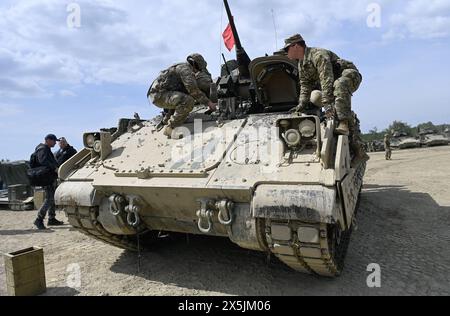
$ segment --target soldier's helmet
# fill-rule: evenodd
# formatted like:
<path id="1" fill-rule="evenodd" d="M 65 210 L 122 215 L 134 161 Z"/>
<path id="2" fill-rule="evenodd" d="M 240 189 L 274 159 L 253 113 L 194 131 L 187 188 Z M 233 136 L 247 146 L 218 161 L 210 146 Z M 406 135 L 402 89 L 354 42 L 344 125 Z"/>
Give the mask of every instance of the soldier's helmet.
<path id="1" fill-rule="evenodd" d="M 207 63 L 203 56 L 201 54 L 195 53 L 193 54 L 192 54 L 187 57 L 187 61 L 192 65 L 195 63 L 198 66 L 199 70 L 206 70 L 207 68 Z"/>

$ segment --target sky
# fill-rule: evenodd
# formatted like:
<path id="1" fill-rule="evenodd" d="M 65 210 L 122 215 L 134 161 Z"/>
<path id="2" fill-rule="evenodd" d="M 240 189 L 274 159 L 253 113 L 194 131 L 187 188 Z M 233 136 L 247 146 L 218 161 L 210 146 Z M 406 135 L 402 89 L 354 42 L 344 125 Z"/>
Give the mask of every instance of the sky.
<path id="1" fill-rule="evenodd" d="M 149 104 L 146 95 L 150 85 L 159 72 L 174 63 L 184 61 L 187 55 L 197 51 L 206 57 L 213 77 L 219 76 L 222 51 L 231 60 L 235 52 L 227 52 L 220 35 L 228 23 L 221 0 L 200 0 L 192 1 L 170 0 L 103 0 L 75 1 L 53 0 L 1 0 L 0 5 L 0 158 L 15 160 L 27 159 L 48 132 L 67 138 L 78 150 L 82 144 L 82 134 L 113 126 L 123 117 L 132 117 L 136 111 L 144 118 L 150 118 L 158 114 L 160 110 Z M 431 121 L 437 124 L 450 123 L 450 0 L 381 0 L 377 1 L 321 0 L 229 0 L 243 45 L 252 59 L 269 54 L 282 47 L 284 38 L 300 32 L 309 46 L 326 48 L 355 63 L 364 77 L 362 87 L 354 94 L 353 107 L 358 114 L 365 132 L 375 127 L 383 129 L 396 119 L 413 124 Z"/>

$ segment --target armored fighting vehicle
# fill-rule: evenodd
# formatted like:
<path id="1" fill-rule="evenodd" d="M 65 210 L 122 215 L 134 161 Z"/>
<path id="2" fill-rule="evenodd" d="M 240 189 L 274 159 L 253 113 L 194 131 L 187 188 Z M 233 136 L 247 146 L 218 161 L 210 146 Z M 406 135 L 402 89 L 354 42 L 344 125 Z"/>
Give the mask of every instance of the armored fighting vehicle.
<path id="1" fill-rule="evenodd" d="M 449 145 L 450 141 L 448 138 L 438 133 L 434 130 L 424 130 L 420 132 L 420 137 L 421 145 L 423 146 L 430 147 L 441 146 L 445 146 Z"/>
<path id="2" fill-rule="evenodd" d="M 418 139 L 408 135 L 406 132 L 395 132 L 391 140 L 391 147 L 394 149 L 406 149 L 417 148 L 421 147 L 421 144 L 420 139 Z"/>
<path id="3" fill-rule="evenodd" d="M 297 64 L 280 55 L 257 58 L 251 61 L 241 44 L 226 0 L 225 5 L 236 43 L 237 57 L 234 68 L 230 62 L 224 74 L 217 82 L 218 112 L 210 114 L 205 106 L 197 107 L 183 126 L 175 131 L 170 140 L 157 127 L 161 117 L 150 121 L 122 120 L 115 130 L 84 133 L 84 149 L 60 168 L 59 175 L 62 181 L 56 193 L 56 203 L 66 211 L 70 224 L 81 232 L 110 244 L 126 249 L 137 250 L 137 236 L 155 237 L 160 231 L 225 237 L 243 248 L 272 254 L 297 271 L 328 277 L 335 277 L 341 274 L 356 216 L 366 163 L 352 164 L 352 154 L 348 137 L 334 135 L 335 121 L 326 119 L 320 108 L 312 108 L 309 115 L 292 114 L 290 110 L 297 106 L 299 91 Z"/>
<path id="4" fill-rule="evenodd" d="M 450 128 L 446 128 L 444 131 L 444 137 L 446 137 L 450 142 Z"/>

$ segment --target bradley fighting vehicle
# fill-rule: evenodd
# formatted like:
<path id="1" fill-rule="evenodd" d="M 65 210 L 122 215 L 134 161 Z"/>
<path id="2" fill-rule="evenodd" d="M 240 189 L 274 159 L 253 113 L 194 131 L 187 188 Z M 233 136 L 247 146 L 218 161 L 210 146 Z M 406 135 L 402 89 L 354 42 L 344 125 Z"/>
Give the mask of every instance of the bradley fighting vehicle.
<path id="1" fill-rule="evenodd" d="M 447 137 L 436 132 L 437 131 L 426 129 L 428 130 L 424 130 L 420 131 L 420 139 L 422 146 L 430 147 L 441 146 L 445 146 L 449 145 L 450 141 Z"/>
<path id="2" fill-rule="evenodd" d="M 444 134 L 444 137 L 448 139 L 450 144 L 450 128 L 446 128 L 444 131 L 443 136 Z"/>
<path id="3" fill-rule="evenodd" d="M 418 139 L 408 135 L 408 133 L 404 132 L 395 132 L 391 140 L 391 147 L 395 149 L 401 149 L 401 150 L 421 147 L 421 141 Z"/>
<path id="4" fill-rule="evenodd" d="M 242 46 L 228 4 L 226 0 L 225 5 L 236 43 L 237 61 L 226 63 L 223 76 L 217 81 L 218 113 L 209 113 L 206 107 L 198 106 L 170 140 L 157 128 L 160 118 L 151 121 L 121 120 L 118 128 L 85 134 L 83 150 L 61 167 L 59 174 L 63 181 L 56 193 L 56 203 L 65 210 L 71 225 L 89 236 L 121 248 L 137 250 L 137 236 L 155 237 L 160 231 L 225 237 L 243 248 L 272 254 L 296 271 L 334 278 L 341 274 L 355 220 L 366 164 L 351 166 L 352 156 L 348 137 L 334 135 L 335 120 L 327 120 L 319 108 L 312 106 L 309 114 L 302 115 L 291 112 L 298 104 L 299 89 L 297 64 L 281 54 L 251 60 Z"/>

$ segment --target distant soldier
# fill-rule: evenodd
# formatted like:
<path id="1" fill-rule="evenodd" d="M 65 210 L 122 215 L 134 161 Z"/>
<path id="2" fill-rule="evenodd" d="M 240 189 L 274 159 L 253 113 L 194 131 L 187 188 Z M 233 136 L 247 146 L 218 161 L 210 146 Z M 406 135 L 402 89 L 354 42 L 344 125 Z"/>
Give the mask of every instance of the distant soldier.
<path id="1" fill-rule="evenodd" d="M 77 153 L 76 149 L 70 145 L 64 137 L 63 136 L 60 140 L 59 144 L 60 148 L 56 154 L 55 153 L 55 157 L 59 166 L 61 166 L 71 158 Z"/>
<path id="2" fill-rule="evenodd" d="M 351 106 L 351 98 L 353 93 L 357 91 L 362 81 L 362 77 L 355 65 L 351 62 L 340 58 L 331 51 L 319 48 L 313 48 L 307 47 L 306 43 L 302 36 L 298 34 L 285 40 L 285 49 L 290 59 L 299 61 L 300 82 L 301 88 L 298 112 L 306 112 L 309 106 L 313 90 L 318 89 L 322 90 L 322 103 L 328 117 L 333 117 L 336 115 L 339 123 L 335 133 L 343 135 L 357 134 L 358 127 Z M 357 141 L 352 144 L 355 155 L 354 164 L 363 161 L 370 160 L 359 141 Z M 359 135 L 350 138 L 358 139 Z"/>
<path id="3" fill-rule="evenodd" d="M 187 62 L 176 64 L 161 72 L 159 76 L 153 83 L 148 93 L 149 100 L 155 105 L 161 108 L 165 109 L 165 116 L 162 123 L 166 126 L 164 135 L 171 137 L 174 129 L 182 125 L 186 120 L 188 116 L 193 109 L 195 104 L 207 105 L 212 111 L 216 111 L 216 105 L 208 98 L 206 91 L 210 89 L 206 87 L 209 73 L 207 69 L 207 63 L 203 57 L 199 54 L 193 54 L 187 57 Z"/>
<path id="4" fill-rule="evenodd" d="M 391 136 L 389 134 L 385 134 L 384 140 L 384 144 L 386 153 L 386 160 L 392 160 L 392 156 L 391 141 Z"/>

